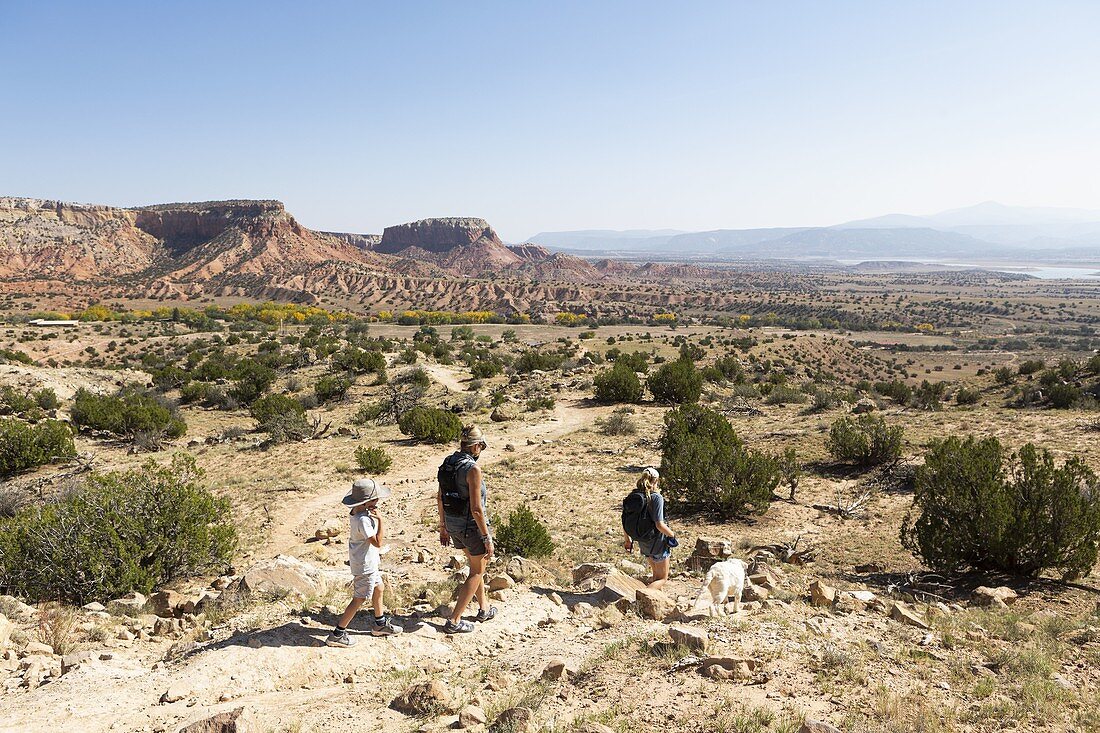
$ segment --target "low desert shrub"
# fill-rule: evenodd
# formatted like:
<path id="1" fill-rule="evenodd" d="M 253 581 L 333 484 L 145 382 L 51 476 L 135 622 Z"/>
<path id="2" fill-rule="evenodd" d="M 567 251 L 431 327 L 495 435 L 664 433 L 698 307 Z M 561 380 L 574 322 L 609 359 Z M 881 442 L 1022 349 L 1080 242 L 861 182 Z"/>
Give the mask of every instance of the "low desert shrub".
<path id="1" fill-rule="evenodd" d="M 492 360 L 481 360 L 474 363 L 471 369 L 472 376 L 477 379 L 487 379 L 498 375 L 504 370 L 501 364 Z"/>
<path id="2" fill-rule="evenodd" d="M 606 417 L 597 420 L 597 426 L 602 434 L 610 436 L 632 435 L 637 433 L 637 422 L 633 416 L 633 409 L 629 408 L 618 408 Z"/>
<path id="3" fill-rule="evenodd" d="M 554 551 L 555 546 L 547 528 L 530 509 L 525 503 L 515 509 L 498 528 L 494 537 L 495 549 L 504 554 L 516 555 L 528 558 L 547 557 Z"/>
<path id="4" fill-rule="evenodd" d="M 339 374 L 328 374 L 318 378 L 314 386 L 314 393 L 319 404 L 323 404 L 327 402 L 344 398 L 351 387 L 353 382 L 352 378 Z"/>
<path id="5" fill-rule="evenodd" d="M 257 430 L 268 434 L 273 443 L 281 443 L 308 438 L 312 432 L 306 418 L 305 409 L 301 402 L 295 398 L 280 394 L 273 394 L 257 399 L 251 406 L 250 413 L 257 423 Z"/>
<path id="6" fill-rule="evenodd" d="M 237 542 L 228 500 L 214 497 L 201 483 L 202 474 L 190 455 L 179 453 L 167 467 L 151 461 L 138 470 L 89 474 L 83 486 L 55 502 L 24 507 L 9 519 L 0 520 L 0 585 L 34 600 L 62 600 L 78 604 L 111 599 L 133 591 L 146 593 L 175 579 L 210 572 L 222 572 L 231 560 Z"/>
<path id="7" fill-rule="evenodd" d="M 382 352 L 373 350 L 366 350 L 355 347 L 349 346 L 333 356 L 332 361 L 334 367 L 354 374 L 381 373 L 385 371 L 387 365 L 385 356 Z"/>
<path id="8" fill-rule="evenodd" d="M 97 395 L 81 388 L 76 394 L 71 412 L 72 420 L 79 428 L 103 431 L 135 442 L 141 440 L 154 448 L 161 440 L 178 438 L 186 433 L 186 424 L 174 406 L 159 396 L 144 393 L 131 389 L 125 389 L 115 396 Z"/>
<path id="9" fill-rule="evenodd" d="M 647 386 L 657 402 L 676 404 L 694 403 L 698 401 L 702 391 L 703 377 L 692 361 L 687 359 L 681 359 L 664 364 L 647 377 Z"/>
<path id="10" fill-rule="evenodd" d="M 913 394 L 913 404 L 920 409 L 931 411 L 937 411 L 941 409 L 948 385 L 946 382 L 931 382 L 927 380 L 923 380 Z"/>
<path id="11" fill-rule="evenodd" d="M 874 389 L 878 394 L 892 399 L 899 404 L 904 405 L 909 403 L 912 398 L 913 392 L 912 388 L 907 384 L 901 381 L 895 380 L 891 381 L 882 381 L 875 383 Z"/>
<path id="12" fill-rule="evenodd" d="M 1051 453 L 1027 443 L 1018 453 L 1008 454 L 996 438 L 952 437 L 933 444 L 916 475 L 914 501 L 901 530 L 901 543 L 937 572 L 955 572 L 971 568 L 1034 577 L 1046 569 L 1057 569 L 1070 578 L 1087 573 L 1096 563 L 1100 546 L 1100 481 L 1082 460 L 1073 457 L 1058 467 Z"/>
<path id="13" fill-rule="evenodd" d="M 711 512 L 725 519 L 766 511 L 782 476 L 780 461 L 771 455 L 747 449 L 738 437 L 727 419 L 719 412 L 697 405 L 684 405 L 667 413 L 665 417 L 665 429 L 660 441 L 662 456 L 661 470 L 663 493 L 671 508 L 687 512 Z"/>
<path id="14" fill-rule="evenodd" d="M 851 463 L 864 468 L 896 462 L 900 458 L 904 434 L 903 428 L 899 426 L 889 427 L 882 418 L 874 415 L 861 415 L 856 418 L 846 417 L 838 419 L 831 427 L 825 448 L 836 461 L 844 463 Z"/>
<path id="15" fill-rule="evenodd" d="M 461 434 L 462 424 L 460 418 L 450 411 L 434 408 L 419 406 L 402 413 L 398 421 L 399 428 L 403 435 L 407 435 L 419 441 L 437 444 L 451 442 L 457 440 Z"/>
<path id="16" fill-rule="evenodd" d="M 382 447 L 376 447 L 360 446 L 356 448 L 354 455 L 357 465 L 361 470 L 374 475 L 381 475 L 386 473 L 392 464 L 392 459 Z"/>
<path id="17" fill-rule="evenodd" d="M 13 418 L 0 419 L 0 477 L 7 477 L 52 461 L 58 458 L 67 458 L 75 455 L 75 450 L 72 433 L 68 425 L 60 421 L 52 420 L 44 420 L 32 425 Z"/>
<path id="18" fill-rule="evenodd" d="M 553 396 L 549 395 L 541 395 L 532 398 L 527 401 L 526 406 L 528 411 L 552 410 L 555 406 L 556 402 Z"/>
<path id="19" fill-rule="evenodd" d="M 774 405 L 799 404 L 803 404 L 808 402 L 810 398 L 807 394 L 799 390 L 783 385 L 776 385 L 768 394 L 764 400 L 765 404 Z"/>
<path id="20" fill-rule="evenodd" d="M 1043 360 L 1033 359 L 1022 362 L 1018 367 L 1018 374 L 1026 376 L 1041 372 L 1045 367 L 1045 363 Z"/>
<path id="21" fill-rule="evenodd" d="M 595 377 L 593 381 L 595 396 L 596 400 L 603 403 L 635 403 L 641 400 L 643 392 L 643 387 L 634 370 L 623 362 L 617 361 L 613 367 L 602 372 Z"/>
<path id="22" fill-rule="evenodd" d="M 546 353 L 531 349 L 522 353 L 514 362 L 513 367 L 518 374 L 529 373 L 533 371 L 550 371 L 560 368 L 564 360 L 560 354 Z"/>
<path id="23" fill-rule="evenodd" d="M 1071 384 L 1055 383 L 1049 387 L 1049 399 L 1051 406 L 1056 409 L 1067 409 L 1073 407 L 1081 400 L 1084 395 L 1083 391 L 1079 388 Z"/>
<path id="24" fill-rule="evenodd" d="M 243 359 L 236 364 L 232 370 L 233 384 L 228 394 L 241 405 L 249 405 L 257 399 L 264 395 L 274 382 L 276 378 L 275 370 L 250 359 Z"/>
<path id="25" fill-rule="evenodd" d="M 970 405 L 977 404 L 981 398 L 981 393 L 975 389 L 961 386 L 955 395 L 955 400 L 958 405 Z"/>

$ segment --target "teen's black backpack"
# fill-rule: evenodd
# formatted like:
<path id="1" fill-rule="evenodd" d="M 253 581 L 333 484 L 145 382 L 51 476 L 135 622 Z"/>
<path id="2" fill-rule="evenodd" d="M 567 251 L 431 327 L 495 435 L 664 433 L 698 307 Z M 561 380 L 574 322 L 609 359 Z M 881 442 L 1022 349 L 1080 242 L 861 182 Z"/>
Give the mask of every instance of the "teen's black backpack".
<path id="1" fill-rule="evenodd" d="M 451 516 L 469 516 L 469 486 L 459 485 L 458 477 L 459 471 L 466 463 L 472 463 L 472 459 L 459 451 L 446 458 L 437 470 L 437 480 L 445 514 Z"/>
<path id="2" fill-rule="evenodd" d="M 650 510 L 650 502 L 644 490 L 637 489 L 628 494 L 623 501 L 622 510 L 622 524 L 624 532 L 634 540 L 644 542 L 651 542 L 655 539 L 658 532 Z"/>

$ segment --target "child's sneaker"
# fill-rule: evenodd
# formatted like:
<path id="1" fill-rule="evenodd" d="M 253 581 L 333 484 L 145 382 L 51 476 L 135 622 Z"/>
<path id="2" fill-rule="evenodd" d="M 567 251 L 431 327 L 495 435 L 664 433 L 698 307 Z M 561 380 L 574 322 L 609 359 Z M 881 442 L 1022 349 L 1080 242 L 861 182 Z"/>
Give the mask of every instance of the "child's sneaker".
<path id="1" fill-rule="evenodd" d="M 495 606 L 491 606 L 488 610 L 480 608 L 474 619 L 477 622 L 484 622 L 492 620 L 497 614 L 497 609 Z"/>
<path id="2" fill-rule="evenodd" d="M 346 629 L 344 630 L 333 630 L 326 640 L 326 645 L 333 647 L 338 647 L 345 648 L 353 646 L 356 642 L 350 638 Z"/>
<path id="3" fill-rule="evenodd" d="M 388 636 L 403 633 L 403 628 L 393 623 L 389 615 L 385 615 L 380 621 L 371 615 L 369 623 L 371 634 L 375 636 Z"/>

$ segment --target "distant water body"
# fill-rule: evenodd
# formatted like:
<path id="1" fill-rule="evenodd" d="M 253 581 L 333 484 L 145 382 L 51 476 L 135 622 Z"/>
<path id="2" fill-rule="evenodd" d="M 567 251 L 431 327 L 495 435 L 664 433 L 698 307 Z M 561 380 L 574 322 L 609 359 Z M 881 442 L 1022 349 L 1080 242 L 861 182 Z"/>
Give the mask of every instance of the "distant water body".
<path id="1" fill-rule="evenodd" d="M 952 262 L 899 258 L 890 258 L 895 261 L 915 262 L 956 267 L 977 268 L 999 272 L 1029 275 L 1041 279 L 1081 279 L 1100 280 L 1100 267 L 1079 267 L 1043 265 L 1039 266 L 1009 266 L 985 264 Z M 864 259 L 843 259 L 838 261 L 846 265 L 853 265 L 868 261 Z"/>

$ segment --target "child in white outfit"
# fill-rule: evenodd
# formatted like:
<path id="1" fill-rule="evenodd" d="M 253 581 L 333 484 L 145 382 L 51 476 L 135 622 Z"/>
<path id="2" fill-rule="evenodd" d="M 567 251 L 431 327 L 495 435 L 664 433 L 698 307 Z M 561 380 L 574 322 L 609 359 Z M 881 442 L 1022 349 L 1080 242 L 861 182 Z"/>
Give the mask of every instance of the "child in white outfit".
<path id="1" fill-rule="evenodd" d="M 369 623 L 371 634 L 377 636 L 387 636 L 403 632 L 383 611 L 384 586 L 379 567 L 379 550 L 383 541 L 383 523 L 377 509 L 379 502 L 391 494 L 390 490 L 371 479 L 359 479 L 353 483 L 352 490 L 343 500 L 344 505 L 350 507 L 349 562 L 353 577 L 353 597 L 326 642 L 329 646 L 348 647 L 356 643 L 348 636 L 347 626 L 368 598 L 372 600 L 373 614 Z"/>

